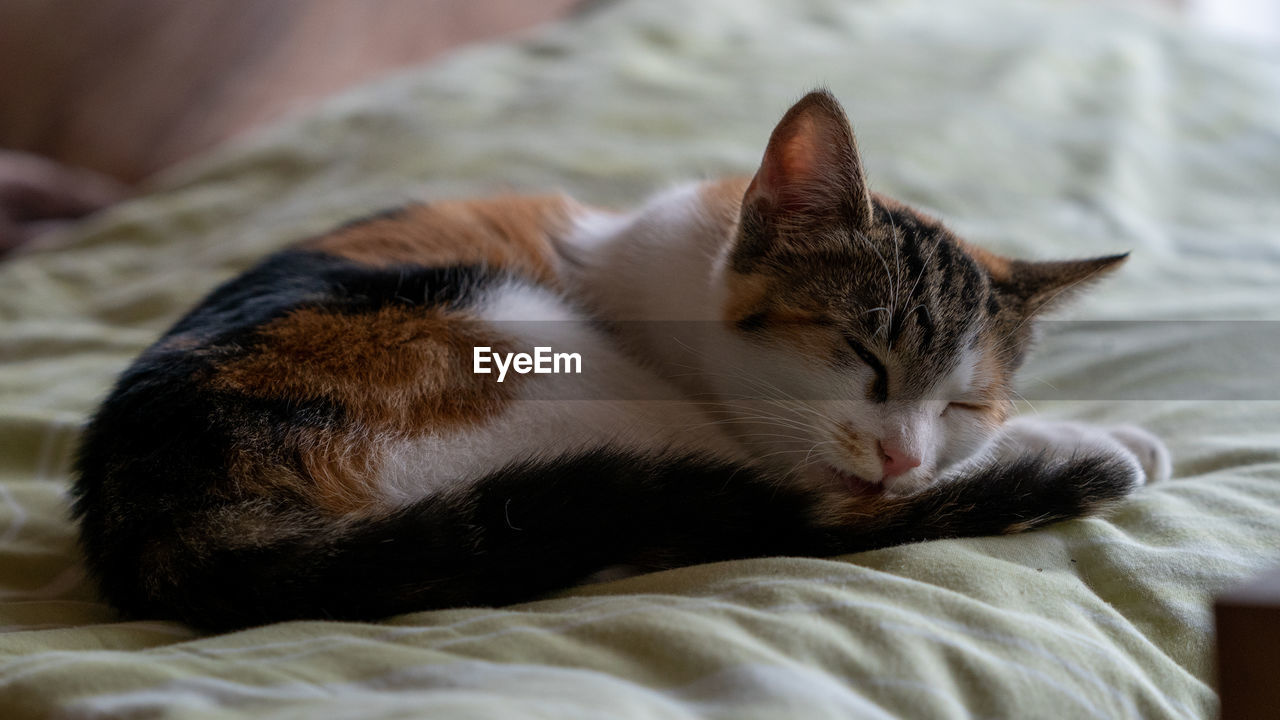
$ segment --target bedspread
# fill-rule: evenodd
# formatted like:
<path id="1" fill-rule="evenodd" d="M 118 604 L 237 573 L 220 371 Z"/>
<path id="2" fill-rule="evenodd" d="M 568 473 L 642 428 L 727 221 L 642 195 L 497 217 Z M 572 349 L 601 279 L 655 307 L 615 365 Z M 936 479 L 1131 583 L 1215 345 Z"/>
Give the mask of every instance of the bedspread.
<path id="1" fill-rule="evenodd" d="M 361 718 L 409 717 L 672 718 L 856 717 L 1195 718 L 1214 714 L 1210 597 L 1280 559 L 1280 385 L 1266 361 L 1280 346 L 1280 52 L 1230 44 L 1137 12 L 1044 1 L 624 0 L 602 4 L 531 37 L 478 47 L 354 91 L 174 170 L 137 198 L 87 221 L 51 247 L 0 263 L 0 717 Z M 962 235 L 999 251 L 1036 259 L 1133 251 L 1126 267 L 1049 328 L 1042 351 L 1022 374 L 1023 412 L 1145 425 L 1166 439 L 1175 458 L 1175 480 L 1142 490 L 1107 518 L 1066 522 L 1027 535 L 932 542 L 828 559 L 771 558 L 691 567 L 575 589 L 520 606 L 416 613 L 377 623 L 291 622 L 207 638 L 177 623 L 122 620 L 97 599 L 81 565 L 66 507 L 69 470 L 79 428 L 119 371 L 202 294 L 266 253 L 353 216 L 410 199 L 559 188 L 587 201 L 623 207 L 669 181 L 753 171 L 773 123 L 790 102 L 820 83 L 833 88 L 854 121 L 872 186 L 942 217 Z"/>

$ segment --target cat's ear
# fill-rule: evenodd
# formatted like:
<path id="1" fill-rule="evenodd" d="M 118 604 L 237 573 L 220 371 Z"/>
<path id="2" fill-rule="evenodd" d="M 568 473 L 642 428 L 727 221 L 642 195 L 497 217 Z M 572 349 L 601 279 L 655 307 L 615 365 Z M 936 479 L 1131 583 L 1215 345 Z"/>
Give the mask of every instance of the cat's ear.
<path id="1" fill-rule="evenodd" d="M 868 229 L 872 218 L 872 205 L 853 134 L 843 109 L 832 94 L 823 89 L 808 94 L 788 110 L 771 135 L 760 167 L 747 189 L 743 202 L 744 225 L 761 232 L 841 221 L 860 231 Z"/>
<path id="2" fill-rule="evenodd" d="M 1011 295 L 1018 300 L 1024 314 L 1031 315 L 1053 308 L 1117 269 L 1128 258 L 1128 253 L 1078 260 L 1036 262 L 1007 260 L 993 256 L 996 260 L 993 267 L 989 260 L 978 258 L 980 264 L 986 266 L 995 288 L 999 292 Z"/>

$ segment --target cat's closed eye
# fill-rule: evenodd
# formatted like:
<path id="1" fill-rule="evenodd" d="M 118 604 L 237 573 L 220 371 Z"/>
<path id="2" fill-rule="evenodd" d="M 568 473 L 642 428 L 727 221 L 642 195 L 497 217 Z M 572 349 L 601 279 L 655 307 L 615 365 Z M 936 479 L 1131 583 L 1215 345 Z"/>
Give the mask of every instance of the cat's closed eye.
<path id="1" fill-rule="evenodd" d="M 874 372 L 875 376 L 868 388 L 868 397 L 875 402 L 882 403 L 886 402 L 888 398 L 888 376 L 886 367 L 876 355 L 869 350 L 856 338 L 846 334 L 845 341 L 854 354 Z"/>
<path id="2" fill-rule="evenodd" d="M 941 412 L 941 416 L 945 416 L 954 411 L 958 411 L 975 412 L 979 413 L 986 412 L 989 408 L 983 405 L 975 403 L 960 401 L 952 401 L 947 404 Z"/>

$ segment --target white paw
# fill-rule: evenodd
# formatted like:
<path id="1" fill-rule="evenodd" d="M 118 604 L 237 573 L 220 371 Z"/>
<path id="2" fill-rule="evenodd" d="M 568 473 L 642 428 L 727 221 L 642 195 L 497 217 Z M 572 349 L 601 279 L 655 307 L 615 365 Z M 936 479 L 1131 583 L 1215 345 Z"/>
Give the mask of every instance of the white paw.
<path id="1" fill-rule="evenodd" d="M 1133 466 L 1135 485 L 1166 480 L 1171 474 L 1170 455 L 1162 442 L 1149 432 L 1135 426 L 1102 427 L 1078 422 L 1046 420 L 1038 418 L 1015 418 L 1006 425 L 1001 434 L 1000 452 L 1008 456 L 1024 455 L 1028 453 L 1045 454 L 1065 459 L 1088 455 L 1119 455 Z"/>
<path id="2" fill-rule="evenodd" d="M 1171 456 L 1165 445 L 1159 438 L 1142 428 L 1130 425 L 1107 428 L 1107 432 L 1136 457 L 1143 470 L 1147 483 L 1166 481 L 1171 477 Z"/>

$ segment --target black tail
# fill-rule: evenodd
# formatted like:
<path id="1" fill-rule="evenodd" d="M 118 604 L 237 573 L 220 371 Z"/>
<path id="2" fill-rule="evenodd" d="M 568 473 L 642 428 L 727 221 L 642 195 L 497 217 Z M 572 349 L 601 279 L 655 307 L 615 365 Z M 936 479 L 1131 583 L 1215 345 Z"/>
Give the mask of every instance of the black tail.
<path id="1" fill-rule="evenodd" d="M 390 514 L 337 527 L 287 511 L 253 507 L 258 516 L 278 512 L 279 531 L 266 540 L 249 536 L 211 544 L 199 528 L 174 533 L 172 546 L 155 537 L 85 550 L 109 600 L 134 615 L 176 618 L 199 627 L 221 630 L 299 618 L 373 619 L 403 612 L 447 607 L 509 604 L 568 586 L 614 563 L 658 568 L 737 558 L 776 555 L 827 556 L 929 539 L 1020 531 L 1093 512 L 1124 496 L 1132 488 L 1132 471 L 1118 460 L 1095 456 L 1056 464 L 1033 458 L 984 471 L 964 480 L 901 499 L 862 497 L 836 509 L 759 473 L 722 462 L 686 456 L 655 459 L 611 451 L 597 451 L 552 461 L 512 466 L 481 479 L 470 491 L 439 494 Z"/>

